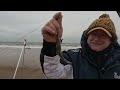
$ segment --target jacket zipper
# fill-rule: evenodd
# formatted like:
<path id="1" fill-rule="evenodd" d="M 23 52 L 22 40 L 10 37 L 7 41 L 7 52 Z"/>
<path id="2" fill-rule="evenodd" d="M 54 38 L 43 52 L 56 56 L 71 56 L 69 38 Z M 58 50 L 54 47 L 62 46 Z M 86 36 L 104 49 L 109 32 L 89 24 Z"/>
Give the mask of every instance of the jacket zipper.
<path id="1" fill-rule="evenodd" d="M 87 58 L 89 62 L 90 63 L 95 67 L 96 67 L 98 74 L 98 78 L 101 79 L 101 72 L 102 70 L 94 63 L 89 60 L 88 57 Z"/>

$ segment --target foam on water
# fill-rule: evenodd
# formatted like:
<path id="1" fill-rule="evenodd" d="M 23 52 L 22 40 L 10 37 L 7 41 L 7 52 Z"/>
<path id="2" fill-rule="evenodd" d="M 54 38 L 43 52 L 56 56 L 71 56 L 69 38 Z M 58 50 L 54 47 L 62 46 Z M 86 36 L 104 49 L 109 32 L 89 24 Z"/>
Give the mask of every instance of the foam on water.
<path id="1" fill-rule="evenodd" d="M 25 46 L 20 46 L 16 45 L 14 46 L 4 45 L 0 45 L 0 48 L 8 48 L 6 47 L 11 48 L 23 48 Z M 26 46 L 26 48 L 42 48 L 42 46 Z"/>

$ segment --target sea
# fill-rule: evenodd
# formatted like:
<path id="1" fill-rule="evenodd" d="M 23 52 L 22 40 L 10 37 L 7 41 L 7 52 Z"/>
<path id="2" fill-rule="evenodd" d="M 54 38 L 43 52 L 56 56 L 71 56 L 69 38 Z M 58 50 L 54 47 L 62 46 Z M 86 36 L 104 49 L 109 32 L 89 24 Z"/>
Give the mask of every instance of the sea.
<path id="1" fill-rule="evenodd" d="M 24 44 L 23 42 L 0 42 L 0 48 L 21 48 L 25 45 Z M 61 46 L 62 50 L 74 49 L 82 47 L 80 45 L 80 43 L 62 43 Z M 29 48 L 27 49 L 32 48 L 40 48 L 41 49 L 43 45 L 43 43 L 37 42 L 27 42 L 26 48 Z"/>
<path id="2" fill-rule="evenodd" d="M 46 79 L 46 77 L 41 68 L 40 56 L 42 45 L 43 47 L 43 44 L 38 42 L 28 42 L 24 49 L 25 51 L 23 52 L 24 45 L 23 42 L 0 42 L 0 79 Z M 62 50 L 75 49 L 80 47 L 80 44 L 78 43 L 62 43 L 61 45 Z"/>

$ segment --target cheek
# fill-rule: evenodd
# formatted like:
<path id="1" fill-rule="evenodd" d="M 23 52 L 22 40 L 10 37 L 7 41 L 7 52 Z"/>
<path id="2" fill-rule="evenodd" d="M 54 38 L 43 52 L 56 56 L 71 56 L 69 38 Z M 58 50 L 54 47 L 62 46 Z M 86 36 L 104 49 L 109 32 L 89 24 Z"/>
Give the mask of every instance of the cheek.
<path id="1" fill-rule="evenodd" d="M 106 41 L 104 42 L 106 46 L 106 47 L 111 44 L 111 41 Z"/>
<path id="2" fill-rule="evenodd" d="M 92 40 L 92 38 L 90 37 L 88 37 L 87 42 L 88 46 Z"/>

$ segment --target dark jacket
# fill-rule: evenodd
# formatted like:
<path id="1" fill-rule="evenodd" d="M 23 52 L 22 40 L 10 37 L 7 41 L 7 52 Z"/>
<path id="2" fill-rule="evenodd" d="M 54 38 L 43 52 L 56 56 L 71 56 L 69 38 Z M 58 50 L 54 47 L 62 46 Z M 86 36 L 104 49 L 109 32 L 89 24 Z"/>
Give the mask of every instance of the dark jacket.
<path id="1" fill-rule="evenodd" d="M 95 58 L 93 58 L 93 55 L 89 54 L 87 50 L 88 50 L 87 47 L 88 47 L 86 42 L 87 38 L 84 36 L 84 32 L 81 39 L 81 46 L 82 48 L 75 49 L 71 49 L 67 51 L 63 51 L 63 54 L 66 59 L 72 62 L 73 70 L 73 75 L 74 79 L 120 79 L 120 47 L 118 43 L 117 42 L 117 41 L 111 44 L 110 49 L 109 47 L 109 51 L 105 52 L 106 53 L 103 53 L 100 59 L 102 59 L 103 56 L 106 60 L 102 65 L 100 68 L 99 65 L 95 62 Z M 43 71 L 43 66 L 44 60 L 45 50 L 46 52 L 45 48 L 42 48 L 41 51 L 40 57 L 41 67 L 42 65 L 42 69 Z M 61 60 L 61 63 L 65 65 L 67 64 L 65 62 Z"/>

